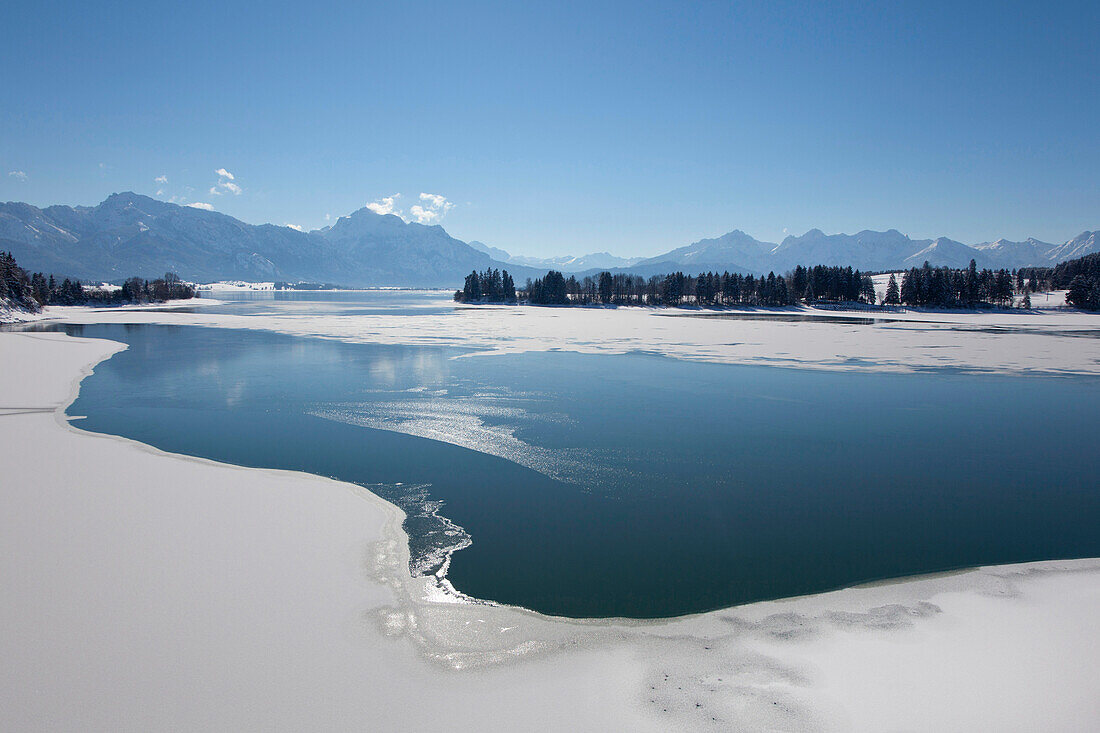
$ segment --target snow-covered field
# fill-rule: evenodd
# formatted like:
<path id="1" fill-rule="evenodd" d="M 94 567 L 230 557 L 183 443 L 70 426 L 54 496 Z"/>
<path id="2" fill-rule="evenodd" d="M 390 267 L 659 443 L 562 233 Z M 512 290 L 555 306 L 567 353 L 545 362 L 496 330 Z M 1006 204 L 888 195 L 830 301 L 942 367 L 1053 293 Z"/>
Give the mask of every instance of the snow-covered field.
<path id="1" fill-rule="evenodd" d="M 85 371 L 120 345 L 45 333 L 0 333 L 0 584 L 0 709 L 11 730 L 421 730 L 433 728 L 504 730 L 1094 730 L 1100 727 L 1100 624 L 1100 560 L 1066 561 L 983 569 L 741 607 L 669 621 L 583 622 L 549 618 L 517 608 L 432 601 L 427 581 L 410 579 L 400 510 L 357 487 L 300 473 L 245 469 L 164 453 L 126 439 L 80 433 L 60 413 Z M 256 328 L 353 340 L 472 345 L 498 349 L 646 350 L 714 360 L 883 369 L 919 368 L 940 363 L 909 341 L 951 354 L 947 363 L 994 371 L 1098 373 L 1100 340 L 1063 333 L 1096 327 L 1097 318 L 1081 314 L 901 314 L 902 324 L 762 323 L 638 309 L 502 308 L 465 308 L 453 316 L 294 316 L 225 316 L 196 312 L 49 309 L 46 315 L 80 321 L 188 323 Z"/>

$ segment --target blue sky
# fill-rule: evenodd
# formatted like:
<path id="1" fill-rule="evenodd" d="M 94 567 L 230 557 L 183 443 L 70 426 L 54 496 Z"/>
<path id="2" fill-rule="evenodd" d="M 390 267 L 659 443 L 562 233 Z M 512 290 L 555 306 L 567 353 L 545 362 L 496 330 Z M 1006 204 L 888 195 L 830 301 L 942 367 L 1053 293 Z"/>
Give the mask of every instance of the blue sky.
<path id="1" fill-rule="evenodd" d="M 1059 241 L 1100 225 L 1100 56 L 1095 49 L 1100 3 L 441 3 L 90 3 L 8 0 L 0 9 L 0 200 L 91 205 L 122 189 L 205 204 L 247 221 L 315 227 L 364 205 L 400 193 L 394 209 L 442 224 L 454 235 L 533 255 L 598 251 L 649 255 L 737 228 L 771 241 L 815 227 L 831 232 L 895 227 L 914 237 L 950 236 L 970 244 L 1001 236 Z"/>

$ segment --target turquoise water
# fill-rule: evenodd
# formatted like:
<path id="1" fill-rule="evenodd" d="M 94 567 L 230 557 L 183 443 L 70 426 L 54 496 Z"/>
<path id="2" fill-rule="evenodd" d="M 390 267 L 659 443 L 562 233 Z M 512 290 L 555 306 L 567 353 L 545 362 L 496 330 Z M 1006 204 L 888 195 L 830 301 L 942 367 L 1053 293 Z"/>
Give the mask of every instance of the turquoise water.
<path id="1" fill-rule="evenodd" d="M 554 353 L 460 357 L 470 352 L 448 348 L 360 345 L 258 332 L 183 327 L 98 325 L 66 328 L 73 334 L 124 341 L 130 348 L 98 366 L 69 411 L 82 429 L 122 435 L 172 451 L 250 466 L 298 469 L 362 484 L 407 509 L 414 573 L 434 573 L 456 546 L 447 576 L 459 590 L 473 596 L 573 617 L 657 617 L 697 612 L 749 601 L 810 593 L 872 580 L 985 564 L 1100 555 L 1100 453 L 1094 445 L 1100 423 L 1100 381 L 1087 379 L 845 373 L 695 363 L 639 354 L 607 356 Z"/>

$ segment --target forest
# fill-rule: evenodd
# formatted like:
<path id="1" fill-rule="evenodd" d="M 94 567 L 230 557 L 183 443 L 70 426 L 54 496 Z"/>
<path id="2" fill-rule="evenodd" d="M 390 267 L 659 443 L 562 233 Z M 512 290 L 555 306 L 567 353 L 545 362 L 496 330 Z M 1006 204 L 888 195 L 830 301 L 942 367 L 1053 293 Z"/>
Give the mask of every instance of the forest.
<path id="1" fill-rule="evenodd" d="M 1022 308 L 1030 308 L 1030 294 L 1041 290 L 1068 289 L 1067 301 L 1073 306 L 1090 310 L 1100 310 L 1100 255 L 1090 255 L 1049 268 L 978 269 L 973 259 L 968 268 L 933 267 L 928 263 L 901 273 L 900 281 L 892 273 L 883 297 L 877 301 L 871 274 L 848 267 L 830 266 L 797 267 L 783 275 L 756 276 L 751 274 L 706 272 L 693 275 L 678 272 L 646 278 L 630 274 L 605 272 L 579 278 L 552 270 L 542 277 L 530 280 L 518 292 L 508 271 L 472 272 L 453 299 L 466 303 L 492 303 L 523 302 L 536 305 L 773 306 L 838 303 L 933 308 L 1011 308 L 1019 297 Z"/>
<path id="2" fill-rule="evenodd" d="M 1034 281 L 1026 282 L 1004 269 L 993 271 L 988 269 L 978 270 L 972 259 L 967 269 L 953 269 L 946 267 L 932 267 L 926 262 L 922 268 L 913 268 L 904 273 L 897 294 L 897 302 L 893 298 L 893 288 L 889 287 L 883 302 L 888 305 L 900 304 L 909 306 L 939 308 L 1011 307 L 1017 292 L 1035 292 Z"/>
<path id="3" fill-rule="evenodd" d="M 1068 290 L 1066 298 L 1067 303 L 1079 308 L 1092 311 L 1100 310 L 1100 253 L 1096 253 L 1062 263 L 1053 268 L 1051 275 L 1051 281 L 1056 288 L 1064 288 Z"/>
<path id="4" fill-rule="evenodd" d="M 59 281 L 52 275 L 47 276 L 42 273 L 29 274 L 17 264 L 11 253 L 0 252 L 0 301 L 5 301 L 20 309 L 36 313 L 43 305 L 111 305 L 158 302 L 174 299 L 185 299 L 194 297 L 194 288 L 172 273 L 166 273 L 164 277 L 150 281 L 135 277 L 124 281 L 120 288 L 87 288 L 78 281 L 66 278 Z"/>

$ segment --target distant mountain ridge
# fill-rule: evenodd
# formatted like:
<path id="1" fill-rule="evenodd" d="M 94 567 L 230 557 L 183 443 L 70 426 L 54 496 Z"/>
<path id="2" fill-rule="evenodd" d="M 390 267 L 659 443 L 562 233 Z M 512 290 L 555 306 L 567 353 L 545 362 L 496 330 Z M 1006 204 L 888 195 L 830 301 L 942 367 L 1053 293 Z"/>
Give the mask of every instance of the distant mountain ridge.
<path id="1" fill-rule="evenodd" d="M 628 267 L 642 261 L 641 257 L 627 258 L 619 257 L 606 252 L 592 253 L 580 256 L 562 256 L 542 258 L 519 255 L 513 255 L 502 249 L 490 246 L 478 241 L 469 241 L 470 246 L 489 255 L 495 259 L 509 264 L 548 269 L 556 269 L 565 273 L 578 273 L 596 269 L 607 269 Z"/>
<path id="2" fill-rule="evenodd" d="M 173 204 L 130 192 L 113 194 L 96 206 L 51 206 L 43 208 L 20 202 L 0 203 L 0 251 L 10 250 L 23 268 L 88 280 L 115 280 L 134 275 L 153 279 L 169 271 L 196 283 L 221 280 L 325 282 L 345 286 L 459 287 L 469 272 L 489 268 L 508 269 L 518 284 L 553 268 L 579 277 L 607 270 L 650 276 L 675 271 L 787 272 L 797 265 L 838 265 L 880 271 L 920 266 L 926 261 L 937 266 L 965 267 L 972 258 L 984 269 L 1048 266 L 1100 251 L 1098 232 L 1087 231 L 1060 245 L 1032 239 L 1016 242 L 1001 239 L 971 246 L 946 238 L 914 240 L 896 230 L 827 235 L 817 228 L 774 244 L 758 240 L 739 230 L 693 243 L 651 258 L 622 258 L 604 252 L 575 257 L 534 258 L 510 255 L 506 250 L 453 238 L 441 227 L 409 223 L 394 215 L 381 215 L 364 208 L 310 233 L 268 224 L 250 225 L 222 213 Z"/>
<path id="3" fill-rule="evenodd" d="M 269 281 L 274 280 L 326 282 L 346 286 L 454 287 L 472 270 L 508 267 L 518 280 L 541 272 L 502 263 L 448 235 L 442 227 L 408 223 L 394 215 L 379 215 L 365 208 L 343 217 L 327 228 L 309 233 L 269 224 L 249 225 L 225 214 L 173 204 L 129 192 L 112 195 L 95 207 L 52 206 L 42 209 L 23 203 L 0 203 L 0 250 L 10 250 L 23 268 L 90 280 L 115 280 L 133 275 L 152 278 L 171 271 L 188 280 L 200 282 L 223 280 Z"/>
<path id="4" fill-rule="evenodd" d="M 670 263 L 690 272 L 711 269 L 760 273 L 789 271 L 798 265 L 838 265 L 873 271 L 881 271 L 921 266 L 926 261 L 935 266 L 966 267 L 972 258 L 980 268 L 1009 269 L 1032 266 L 1052 266 L 1059 262 L 1100 251 L 1097 232 L 1087 231 L 1059 246 L 1030 238 L 1022 242 L 1013 242 L 1003 239 L 971 246 L 946 238 L 914 240 L 894 229 L 883 231 L 864 230 L 855 234 L 826 234 L 818 229 L 813 229 L 800 236 L 788 236 L 779 244 L 756 240 L 738 229 L 717 238 L 704 239 L 639 262 L 635 267 L 648 269 L 657 264 L 666 267 Z"/>

